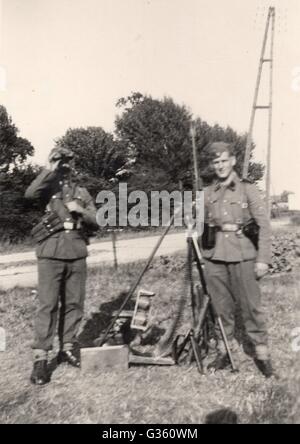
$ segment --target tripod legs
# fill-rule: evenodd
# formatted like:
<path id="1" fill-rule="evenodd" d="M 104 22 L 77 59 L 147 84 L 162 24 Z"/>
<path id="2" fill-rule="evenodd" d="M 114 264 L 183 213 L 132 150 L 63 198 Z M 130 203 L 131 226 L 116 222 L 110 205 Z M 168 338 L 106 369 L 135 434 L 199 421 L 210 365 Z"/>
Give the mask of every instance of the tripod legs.
<path id="1" fill-rule="evenodd" d="M 217 316 L 217 320 L 222 336 L 225 346 L 230 362 L 232 368 L 232 372 L 238 372 L 238 368 L 236 366 L 231 352 L 226 334 L 224 328 L 223 323 L 220 317 L 221 316 Z"/>
<path id="2" fill-rule="evenodd" d="M 201 284 L 204 294 L 204 298 L 201 311 L 200 309 L 198 320 L 198 324 L 195 331 L 195 336 L 199 344 L 200 337 L 203 333 L 203 327 L 207 314 L 209 308 L 211 308 L 211 311 L 220 329 L 221 333 L 232 369 L 233 372 L 237 372 L 239 370 L 235 364 L 229 345 L 225 330 L 220 316 L 216 312 L 208 292 L 207 286 L 204 273 L 202 266 L 201 259 L 201 254 L 197 239 L 195 236 L 192 236 L 192 242 L 188 245 L 193 251 L 196 261 L 200 280 Z"/>
<path id="3" fill-rule="evenodd" d="M 203 364 L 202 360 L 201 351 L 199 346 L 195 338 L 194 331 L 193 329 L 190 329 L 184 337 L 180 335 L 175 339 L 173 346 L 173 357 L 176 364 L 178 364 L 180 357 L 188 344 L 192 347 L 188 354 L 189 356 L 191 352 L 195 359 L 199 373 L 204 374 Z M 183 338 L 183 340 L 179 347 L 179 340 L 183 337 Z"/>
<path id="4" fill-rule="evenodd" d="M 204 373 L 200 347 L 195 339 L 193 329 L 190 333 L 190 339 L 193 352 L 196 362 L 199 373 L 203 374 Z"/>

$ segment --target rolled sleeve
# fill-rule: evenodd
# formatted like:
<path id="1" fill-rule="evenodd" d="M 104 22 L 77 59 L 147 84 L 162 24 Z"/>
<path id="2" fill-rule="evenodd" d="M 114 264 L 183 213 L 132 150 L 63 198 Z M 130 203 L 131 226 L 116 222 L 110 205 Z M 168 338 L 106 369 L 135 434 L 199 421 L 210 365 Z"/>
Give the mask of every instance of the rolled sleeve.
<path id="1" fill-rule="evenodd" d="M 41 199 L 47 202 L 49 199 L 50 194 L 53 187 L 54 183 L 58 180 L 57 173 L 46 169 L 44 169 L 31 184 L 27 189 L 25 193 L 25 199 L 37 200 Z"/>

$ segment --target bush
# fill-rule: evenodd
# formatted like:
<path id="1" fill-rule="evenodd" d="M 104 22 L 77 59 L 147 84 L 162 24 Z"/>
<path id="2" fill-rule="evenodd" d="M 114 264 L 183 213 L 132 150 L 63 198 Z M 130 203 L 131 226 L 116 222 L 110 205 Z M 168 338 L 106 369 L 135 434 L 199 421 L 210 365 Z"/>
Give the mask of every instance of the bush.
<path id="1" fill-rule="evenodd" d="M 295 215 L 290 218 L 290 221 L 292 225 L 296 226 L 300 226 L 300 214 L 296 215 Z"/>
<path id="2" fill-rule="evenodd" d="M 295 262 L 297 247 L 297 238 L 296 234 L 292 233 L 284 233 L 280 236 L 272 236 L 272 261 L 270 271 L 271 274 L 279 273 L 284 272 L 291 272 L 293 268 L 293 263 Z"/>
<path id="3" fill-rule="evenodd" d="M 0 216 L 0 241 L 3 243 L 17 243 L 29 237 L 30 233 L 32 227 L 39 219 L 43 211 L 37 204 L 27 201 L 24 197 L 24 193 L 26 189 L 38 173 L 39 169 L 30 165 L 22 168 L 18 168 L 1 175 L 0 180 L 0 205 L 1 209 Z"/>

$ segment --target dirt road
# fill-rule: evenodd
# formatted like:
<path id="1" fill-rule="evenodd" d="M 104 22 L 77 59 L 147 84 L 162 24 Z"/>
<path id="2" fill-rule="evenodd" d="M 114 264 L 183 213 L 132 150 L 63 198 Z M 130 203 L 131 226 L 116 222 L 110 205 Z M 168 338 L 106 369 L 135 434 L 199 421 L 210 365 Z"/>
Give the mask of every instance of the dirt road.
<path id="1" fill-rule="evenodd" d="M 25 253 L 20 253 L 0 256 L 0 289 L 4 290 L 12 288 L 16 286 L 29 287 L 36 286 L 37 282 L 37 273 L 35 252 L 27 252 Z M 119 264 L 147 259 L 160 236 L 149 236 L 130 239 L 125 239 L 117 241 L 117 259 Z M 94 243 L 89 246 L 88 266 L 92 267 L 101 265 L 101 263 L 113 263 L 113 251 L 111 241 L 106 240 Z M 185 233 L 176 233 L 167 235 L 157 253 L 159 255 L 165 255 L 172 254 L 177 251 L 184 250 L 185 246 Z M 274 219 L 271 224 L 274 231 L 281 228 L 289 223 L 289 219 Z"/>
<path id="2" fill-rule="evenodd" d="M 0 290 L 7 290 L 16 286 L 27 287 L 34 287 L 37 283 L 37 273 L 36 260 L 34 252 L 27 252 L 0 256 Z M 116 243 L 118 264 L 127 263 L 147 259 L 160 236 L 153 236 L 142 238 L 121 240 Z M 95 243 L 89 246 L 89 250 L 88 265 L 91 267 L 101 265 L 101 263 L 113 263 L 113 253 L 112 244 L 109 240 Z M 158 255 L 166 255 L 185 249 L 185 233 L 168 234 L 157 252 Z"/>

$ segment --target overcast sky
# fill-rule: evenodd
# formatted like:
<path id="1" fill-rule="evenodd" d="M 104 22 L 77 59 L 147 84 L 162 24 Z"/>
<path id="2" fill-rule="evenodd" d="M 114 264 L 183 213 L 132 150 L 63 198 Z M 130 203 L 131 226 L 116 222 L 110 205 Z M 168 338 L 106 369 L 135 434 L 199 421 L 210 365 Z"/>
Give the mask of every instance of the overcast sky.
<path id="1" fill-rule="evenodd" d="M 272 2 L 261 0 L 1 0 L 0 79 L 0 100 L 7 108 L 22 136 L 27 138 L 34 144 L 37 162 L 43 162 L 57 137 L 62 136 L 69 127 L 96 125 L 112 131 L 116 112 L 115 104 L 118 98 L 129 95 L 131 91 L 139 91 L 160 98 L 168 94 L 178 103 L 185 103 L 193 113 L 212 124 L 230 125 L 239 132 L 245 132 L 248 128 L 257 70 L 268 6 L 277 6 L 277 18 L 275 44 L 274 89 L 274 121 L 272 155 L 272 192 L 280 192 L 284 189 L 300 189 L 299 114 L 300 110 L 300 0 L 278 0 Z M 254 133 L 257 144 L 257 159 L 265 160 L 267 127 L 266 112 L 260 111 Z M 299 82 L 292 80 L 298 68 Z M 267 84 L 263 81 L 263 90 L 267 92 Z"/>

